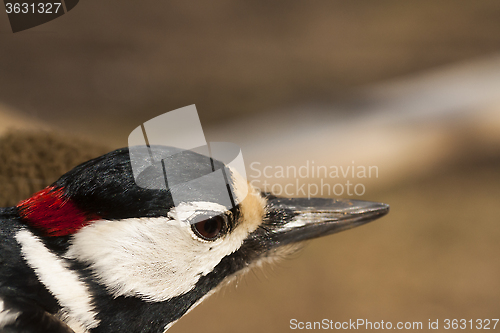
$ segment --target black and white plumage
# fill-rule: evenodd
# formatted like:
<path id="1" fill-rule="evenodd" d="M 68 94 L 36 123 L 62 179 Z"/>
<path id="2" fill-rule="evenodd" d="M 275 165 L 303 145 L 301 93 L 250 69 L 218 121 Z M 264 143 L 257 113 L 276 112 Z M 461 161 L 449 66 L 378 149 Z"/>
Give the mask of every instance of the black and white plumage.
<path id="1" fill-rule="evenodd" d="M 75 332 L 164 332 L 177 320 L 227 281 L 251 268 L 286 251 L 298 242 L 351 228 L 384 215 L 388 212 L 388 205 L 361 201 L 326 199 L 287 199 L 259 193 L 254 188 L 231 209 L 205 200 L 185 202 L 174 206 L 171 190 L 143 188 L 137 185 L 132 172 L 128 149 L 124 147 L 78 166 L 50 186 L 15 206 L 0 210 L 0 331 L 16 333 Z M 190 173 L 205 157 L 192 152 L 184 152 L 176 163 L 177 179 L 190 178 Z M 237 196 L 247 184 L 240 176 L 218 161 L 214 161 L 216 168 L 224 168 L 230 177 L 230 184 Z M 165 181 L 162 172 L 152 167 L 144 170 L 148 182 Z M 211 185 L 207 183 L 195 190 L 205 192 L 200 198 L 210 197 Z M 176 148 L 152 147 L 151 152 L 159 155 Z M 180 186 L 175 191 L 193 191 L 189 188 Z"/>

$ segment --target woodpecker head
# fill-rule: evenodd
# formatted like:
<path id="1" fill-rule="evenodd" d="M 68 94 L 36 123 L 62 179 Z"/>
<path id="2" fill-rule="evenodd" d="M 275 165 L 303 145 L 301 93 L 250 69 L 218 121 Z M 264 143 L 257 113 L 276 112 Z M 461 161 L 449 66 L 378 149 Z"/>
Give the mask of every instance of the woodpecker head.
<path id="1" fill-rule="evenodd" d="M 220 162 L 214 161 L 213 168 L 224 170 L 231 192 L 235 194 L 234 206 L 221 204 L 219 200 L 208 200 L 217 196 L 210 181 L 194 189 L 188 185 L 171 187 L 165 181 L 165 168 L 147 165 L 148 158 L 179 151 L 169 147 L 151 147 L 148 153 L 153 154 L 138 160 L 145 164 L 140 174 L 134 177 L 128 149 L 119 149 L 83 164 L 64 175 L 52 185 L 18 204 L 17 209 L 23 226 L 15 236 L 21 247 L 24 259 L 34 269 L 39 280 L 57 300 L 60 307 L 56 315 L 74 329 L 93 332 L 162 332 L 188 311 L 225 282 L 254 266 L 273 259 L 293 249 L 299 242 L 348 229 L 368 222 L 386 214 L 389 208 L 384 204 L 351 200 L 325 199 L 288 199 L 258 192 L 233 170 Z M 187 151 L 177 156 L 170 179 L 187 180 L 194 178 L 190 173 L 207 157 Z M 189 201 L 174 200 L 189 192 Z M 42 257 L 54 262 L 44 263 Z M 57 267 L 51 271 L 45 265 Z"/>

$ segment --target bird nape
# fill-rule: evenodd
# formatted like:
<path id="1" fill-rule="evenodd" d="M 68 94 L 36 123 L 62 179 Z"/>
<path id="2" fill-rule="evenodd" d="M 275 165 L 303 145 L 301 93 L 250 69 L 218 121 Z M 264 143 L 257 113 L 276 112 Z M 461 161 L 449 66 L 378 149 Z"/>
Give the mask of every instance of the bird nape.
<path id="1" fill-rule="evenodd" d="M 144 163 L 141 174 L 134 177 L 128 148 L 119 149 L 82 164 L 65 174 L 56 182 L 13 207 L 0 209 L 0 332 L 44 333 L 49 332 L 122 332 L 163 332 L 206 297 L 239 274 L 294 249 L 299 242 L 345 230 L 368 222 L 387 214 L 389 205 L 364 201 L 320 198 L 281 198 L 257 191 L 232 169 L 217 160 L 211 166 L 224 171 L 228 185 L 235 197 L 232 206 L 221 204 L 220 200 L 211 200 L 214 186 L 209 179 L 202 181 L 194 189 L 188 182 L 206 157 L 189 151 L 178 154 L 176 161 L 169 169 L 169 177 L 180 180 L 176 186 L 165 180 L 165 170 L 148 164 L 149 157 L 160 160 L 165 153 L 178 153 L 176 148 L 156 146 L 149 149 L 150 156 L 138 160 Z"/>

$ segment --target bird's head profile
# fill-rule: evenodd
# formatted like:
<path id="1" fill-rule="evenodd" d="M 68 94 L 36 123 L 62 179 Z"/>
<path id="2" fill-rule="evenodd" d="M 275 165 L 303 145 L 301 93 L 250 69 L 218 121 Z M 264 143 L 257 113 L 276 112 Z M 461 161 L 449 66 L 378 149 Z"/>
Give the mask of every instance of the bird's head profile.
<path id="1" fill-rule="evenodd" d="M 219 186 L 209 178 L 193 177 L 193 173 L 203 174 L 207 157 L 190 151 L 182 151 L 169 147 L 153 146 L 135 163 L 144 164 L 137 173 L 133 168 L 128 148 L 119 149 L 80 165 L 64 175 L 53 184 L 13 207 L 1 210 L 0 221 L 3 240 L 2 251 L 10 247 L 9 258 L 0 251 L 1 260 L 6 263 L 0 270 L 0 326 L 13 332 L 163 332 L 192 308 L 228 281 L 251 268 L 289 252 L 300 242 L 355 227 L 385 215 L 389 210 L 388 205 L 364 201 L 317 198 L 282 198 L 258 191 L 234 170 L 222 162 L 211 160 L 212 171 L 221 171 L 226 182 L 230 200 L 221 197 Z M 154 165 L 147 164 L 149 158 L 166 161 L 160 157 L 166 153 L 176 156 L 175 160 Z M 190 180 L 199 179 L 195 187 Z"/>

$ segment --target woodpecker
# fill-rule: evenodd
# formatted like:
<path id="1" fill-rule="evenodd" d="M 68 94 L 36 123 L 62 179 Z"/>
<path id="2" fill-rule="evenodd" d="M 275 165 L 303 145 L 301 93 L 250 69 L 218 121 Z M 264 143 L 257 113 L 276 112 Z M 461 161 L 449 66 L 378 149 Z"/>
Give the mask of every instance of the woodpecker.
<path id="1" fill-rule="evenodd" d="M 132 169 L 129 148 L 122 148 L 79 165 L 51 185 L 13 207 L 0 209 L 0 332 L 19 333 L 58 333 L 163 332 L 206 297 L 242 273 L 291 251 L 302 241 L 342 231 L 371 221 L 386 214 L 390 208 L 386 204 L 353 200 L 317 198 L 283 198 L 260 192 L 227 165 L 216 160 L 212 161 L 214 168 L 226 171 L 229 184 L 236 196 L 241 196 L 231 208 L 209 200 L 213 185 L 209 181 L 195 189 L 189 186 L 177 186 L 174 192 L 171 187 L 139 186 Z M 147 184 L 165 183 L 164 172 L 156 166 L 146 165 L 149 157 L 161 158 L 162 154 L 180 152 L 172 147 L 152 146 L 139 162 L 145 164 L 142 173 Z M 173 171 L 177 179 L 190 179 L 191 174 L 206 156 L 185 150 L 176 160 Z M 190 192 L 190 201 L 174 203 L 173 197 Z M 248 189 L 246 195 L 241 194 L 244 187 Z"/>

